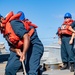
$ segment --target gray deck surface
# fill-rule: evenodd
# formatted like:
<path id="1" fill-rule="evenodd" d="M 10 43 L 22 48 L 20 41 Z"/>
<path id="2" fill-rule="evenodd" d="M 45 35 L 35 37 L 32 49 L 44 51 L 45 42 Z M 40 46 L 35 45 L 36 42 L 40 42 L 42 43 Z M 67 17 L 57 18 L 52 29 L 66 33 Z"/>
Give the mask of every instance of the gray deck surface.
<path id="1" fill-rule="evenodd" d="M 43 72 L 43 75 L 73 75 L 73 72 L 71 72 L 68 70 L 61 70 L 58 69 L 54 70 L 48 70 L 45 72 Z M 4 75 L 6 63 L 0 63 L 0 75 Z M 23 73 L 22 72 L 18 72 L 17 75 L 23 75 Z"/>
<path id="2" fill-rule="evenodd" d="M 74 75 L 74 72 L 70 72 L 69 70 L 61 70 L 63 71 L 59 70 L 53 70 L 51 71 L 49 70 L 45 72 L 44 71 L 43 75 Z"/>

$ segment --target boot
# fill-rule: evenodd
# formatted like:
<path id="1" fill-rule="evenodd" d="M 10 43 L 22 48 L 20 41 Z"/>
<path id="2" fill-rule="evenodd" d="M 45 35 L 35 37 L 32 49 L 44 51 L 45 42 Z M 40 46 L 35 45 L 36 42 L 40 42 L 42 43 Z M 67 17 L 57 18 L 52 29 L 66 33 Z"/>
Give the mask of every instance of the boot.
<path id="1" fill-rule="evenodd" d="M 38 75 L 42 75 L 43 72 L 46 71 L 46 68 L 44 63 L 42 67 L 41 64 L 38 70 Z"/>
<path id="2" fill-rule="evenodd" d="M 74 63 L 74 75 L 75 75 L 75 61 Z"/>
<path id="3" fill-rule="evenodd" d="M 41 69 L 42 67 L 41 64 L 38 70 L 38 75 L 42 75 L 42 70 Z"/>
<path id="4" fill-rule="evenodd" d="M 74 63 L 70 63 L 70 72 L 74 72 Z"/>
<path id="5" fill-rule="evenodd" d="M 75 69 L 74 71 L 74 75 L 75 75 Z"/>
<path id="6" fill-rule="evenodd" d="M 70 69 L 69 68 L 69 66 L 67 62 L 64 62 L 63 64 L 63 68 L 62 66 L 60 70 Z"/>
<path id="7" fill-rule="evenodd" d="M 43 65 L 43 72 L 47 70 L 46 67 L 45 62 Z"/>

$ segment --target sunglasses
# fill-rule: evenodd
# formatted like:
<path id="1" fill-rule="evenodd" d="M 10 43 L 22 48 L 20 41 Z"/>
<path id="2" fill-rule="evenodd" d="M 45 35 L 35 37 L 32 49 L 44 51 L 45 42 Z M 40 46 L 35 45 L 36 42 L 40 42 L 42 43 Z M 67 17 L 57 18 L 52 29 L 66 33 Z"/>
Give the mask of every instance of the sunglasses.
<path id="1" fill-rule="evenodd" d="M 71 17 L 64 17 L 64 19 L 69 19 Z"/>

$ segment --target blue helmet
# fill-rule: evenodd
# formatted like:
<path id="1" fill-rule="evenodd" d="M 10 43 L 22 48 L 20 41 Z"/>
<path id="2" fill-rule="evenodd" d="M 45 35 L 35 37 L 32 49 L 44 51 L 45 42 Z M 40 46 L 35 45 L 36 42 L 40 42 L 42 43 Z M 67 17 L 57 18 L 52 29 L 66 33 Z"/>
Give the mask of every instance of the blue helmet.
<path id="1" fill-rule="evenodd" d="M 3 17 L 0 13 L 0 18 Z"/>
<path id="2" fill-rule="evenodd" d="M 18 13 L 22 13 L 19 19 L 22 20 L 26 19 L 25 18 L 25 16 L 23 12 L 21 11 L 16 12 Z"/>
<path id="3" fill-rule="evenodd" d="M 64 18 L 72 18 L 72 15 L 70 13 L 66 13 L 64 16 Z"/>

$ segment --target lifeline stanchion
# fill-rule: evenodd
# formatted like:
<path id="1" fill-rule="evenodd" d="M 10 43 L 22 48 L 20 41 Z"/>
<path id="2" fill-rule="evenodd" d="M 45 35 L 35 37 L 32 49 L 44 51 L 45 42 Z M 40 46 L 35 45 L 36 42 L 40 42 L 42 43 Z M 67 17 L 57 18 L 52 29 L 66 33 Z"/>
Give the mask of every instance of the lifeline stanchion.
<path id="1" fill-rule="evenodd" d="M 23 71 L 23 75 L 26 75 L 26 72 L 24 62 L 22 60 Z"/>

